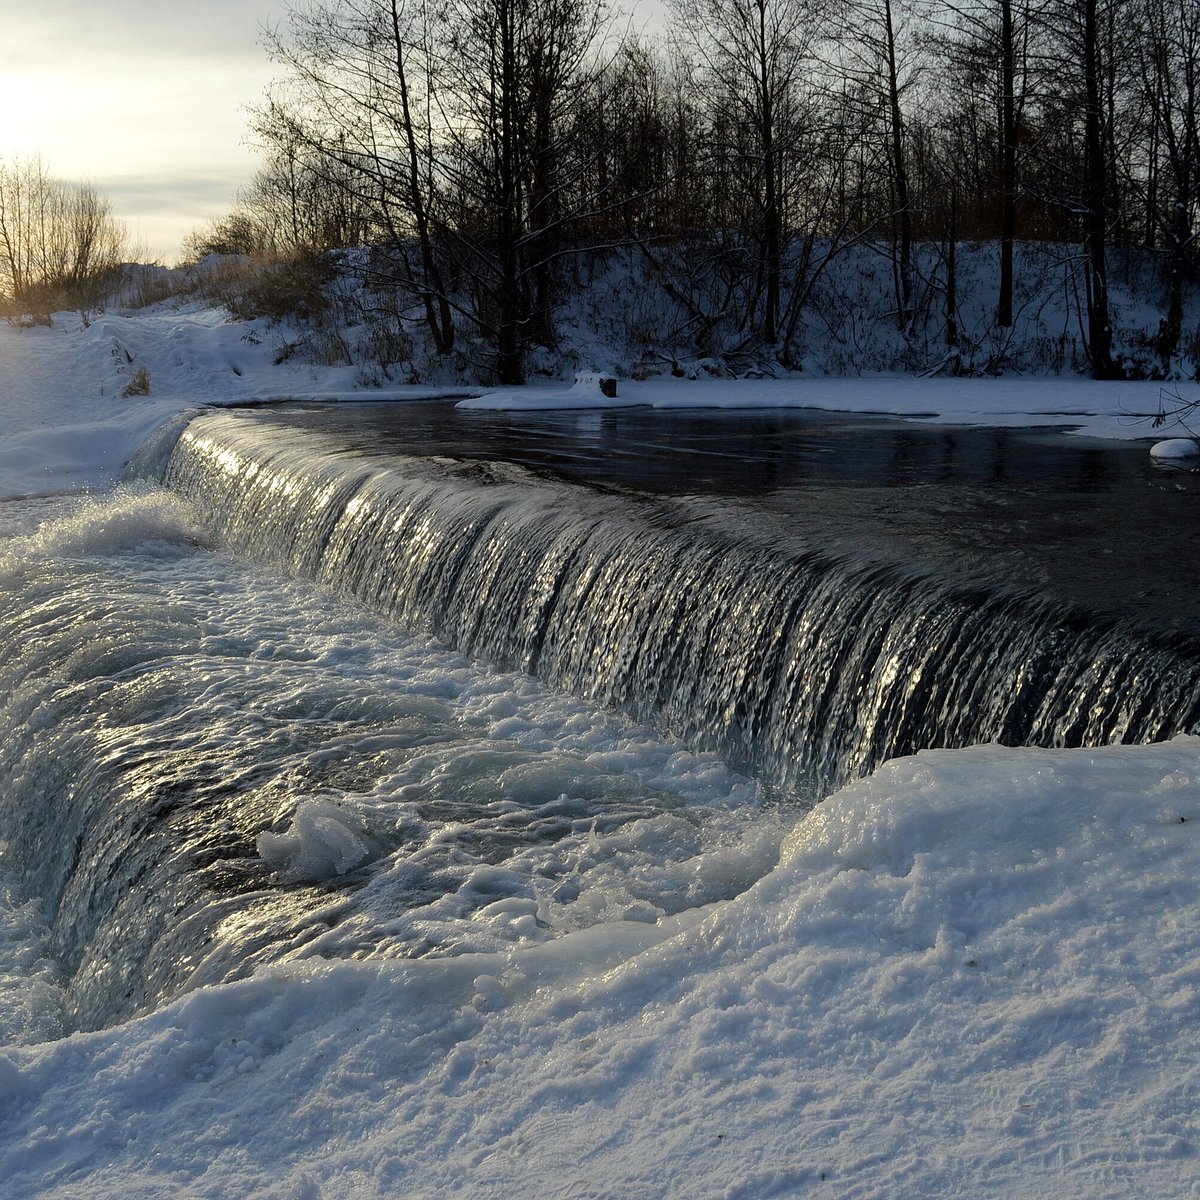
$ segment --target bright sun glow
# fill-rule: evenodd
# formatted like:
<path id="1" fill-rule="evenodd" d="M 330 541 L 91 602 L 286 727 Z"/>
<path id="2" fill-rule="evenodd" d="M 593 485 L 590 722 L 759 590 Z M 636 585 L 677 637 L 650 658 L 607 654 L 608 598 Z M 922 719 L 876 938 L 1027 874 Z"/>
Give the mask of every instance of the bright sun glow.
<path id="1" fill-rule="evenodd" d="M 247 144 L 248 108 L 261 100 L 273 70 L 265 55 L 192 58 L 181 40 L 131 69 L 126 58 L 105 46 L 92 53 L 82 41 L 58 53 L 52 67 L 37 67 L 32 53 L 10 52 L 0 43 L 0 160 L 39 156 L 50 174 L 65 180 L 94 182 L 111 200 L 115 214 L 128 226 L 136 249 L 147 257 L 173 261 L 186 234 L 227 210 L 258 164 L 257 155 Z"/>
<path id="2" fill-rule="evenodd" d="M 62 91 L 60 86 L 47 87 L 48 79 L 24 73 L 2 72 L 0 77 L 0 157 L 7 159 L 17 155 L 25 156 L 37 153 L 40 147 L 53 139 L 49 136 L 53 130 L 67 126 L 71 107 L 79 101 Z M 54 80 L 56 86 L 70 82 L 62 80 Z"/>

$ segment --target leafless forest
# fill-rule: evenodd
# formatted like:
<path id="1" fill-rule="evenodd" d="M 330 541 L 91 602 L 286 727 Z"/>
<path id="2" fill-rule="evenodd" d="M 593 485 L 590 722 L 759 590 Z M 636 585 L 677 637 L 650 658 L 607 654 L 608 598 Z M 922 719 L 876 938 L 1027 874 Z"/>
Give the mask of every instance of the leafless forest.
<path id="1" fill-rule="evenodd" d="M 654 281 L 679 315 L 678 330 L 698 352 L 749 353 L 787 368 L 802 364 L 801 330 L 827 275 L 871 253 L 890 273 L 888 319 L 897 337 L 939 341 L 953 370 L 962 333 L 959 298 L 963 253 L 990 256 L 988 323 L 1004 368 L 1004 334 L 1043 293 L 1024 275 L 1033 245 L 1051 253 L 1075 305 L 1085 368 L 1097 378 L 1178 375 L 1197 359 L 1197 333 L 1186 302 L 1195 280 L 1200 164 L 1200 6 L 1193 0 L 840 0 L 671 0 L 669 34 L 639 37 L 592 0 L 320 0 L 299 6 L 267 39 L 280 79 L 251 120 L 268 162 L 230 212 L 190 238 L 189 255 L 243 255 L 274 264 L 275 284 L 296 308 L 319 306 L 332 251 L 356 274 L 376 329 L 419 338 L 441 356 L 466 343 L 486 347 L 489 374 L 503 384 L 525 379 L 533 348 L 555 348 L 562 303 L 607 254 Z M 1135 344 L 1114 345 L 1112 284 L 1122 273 L 1156 315 Z M 12 250 L 7 180 L 0 211 L 1 288 L 29 291 L 36 273 Z M 78 268 L 57 263 L 41 275 L 43 285 Z"/>

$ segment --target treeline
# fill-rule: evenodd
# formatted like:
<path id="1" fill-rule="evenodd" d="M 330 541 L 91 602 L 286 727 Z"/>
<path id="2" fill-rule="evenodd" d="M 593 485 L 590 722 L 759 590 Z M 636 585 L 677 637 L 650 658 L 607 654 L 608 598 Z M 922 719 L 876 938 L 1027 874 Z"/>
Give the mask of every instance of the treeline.
<path id="1" fill-rule="evenodd" d="M 0 317 L 11 321 L 45 319 L 55 311 L 73 309 L 88 313 L 99 307 L 116 282 L 126 245 L 126 230 L 113 216 L 108 198 L 94 185 L 68 183 L 53 177 L 39 157 L 0 160 Z"/>
<path id="2" fill-rule="evenodd" d="M 896 334 L 906 337 L 937 308 L 940 338 L 951 352 L 960 336 L 956 276 L 960 241 L 995 242 L 994 328 L 1010 329 L 1030 297 L 1019 274 L 1018 242 L 1055 244 L 1076 292 L 1089 370 L 1098 378 L 1175 371 L 1194 331 L 1184 330 L 1185 292 L 1195 277 L 1200 168 L 1200 4 L 1181 0 L 672 0 L 669 36 L 615 36 L 599 0 L 320 0 L 297 10 L 270 44 L 285 77 L 254 121 L 271 158 L 233 212 L 193 239 L 192 252 L 300 255 L 356 246 L 367 284 L 446 356 L 465 340 L 486 346 L 496 380 L 521 382 L 531 347 L 556 345 L 555 312 L 585 259 L 617 246 L 629 247 L 686 318 L 693 344 L 752 351 L 789 367 L 799 361 L 798 332 L 824 273 L 849 246 L 873 245 L 890 263 Z M 1148 255 L 1156 269 L 1159 328 L 1135 367 L 1115 348 L 1109 286 L 1113 259 Z"/>

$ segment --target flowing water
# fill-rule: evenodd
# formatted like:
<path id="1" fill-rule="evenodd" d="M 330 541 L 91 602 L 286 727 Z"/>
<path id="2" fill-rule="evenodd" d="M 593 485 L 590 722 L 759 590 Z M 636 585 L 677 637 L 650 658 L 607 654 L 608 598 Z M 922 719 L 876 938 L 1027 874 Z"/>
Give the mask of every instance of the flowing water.
<path id="1" fill-rule="evenodd" d="M 1062 746 L 1155 740 L 1200 726 L 1200 655 L 1192 638 L 1141 627 L 1116 605 L 1096 611 L 1064 601 L 1053 576 L 1039 589 L 921 553 L 922 538 L 901 527 L 889 542 L 886 510 L 859 533 L 836 522 L 864 498 L 833 501 L 848 479 L 819 478 L 784 504 L 784 489 L 737 486 L 763 477 L 699 450 L 670 486 L 620 473 L 591 481 L 578 437 L 537 458 L 454 445 L 411 422 L 401 452 L 309 416 L 210 413 L 147 448 L 145 462 L 162 459 L 164 484 L 127 485 L 115 497 L 9 505 L 0 563 L 0 763 L 5 929 L 39 930 L 44 959 L 11 969 L 52 997 L 57 1029 L 103 1026 L 191 988 L 292 958 L 441 955 L 547 938 L 607 920 L 649 921 L 737 894 L 772 866 L 788 810 L 900 753 L 983 741 Z M 1089 583 L 1084 552 L 1077 591 L 1109 596 Z"/>

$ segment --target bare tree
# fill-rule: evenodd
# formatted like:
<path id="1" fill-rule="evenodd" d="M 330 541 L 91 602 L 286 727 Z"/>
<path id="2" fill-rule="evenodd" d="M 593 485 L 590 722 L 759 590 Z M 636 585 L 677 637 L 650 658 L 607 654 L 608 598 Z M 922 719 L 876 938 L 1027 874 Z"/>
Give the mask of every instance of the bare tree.
<path id="1" fill-rule="evenodd" d="M 906 332 L 912 312 L 914 211 L 910 186 L 905 106 L 907 97 L 918 77 L 918 63 L 914 39 L 913 14 L 903 0 L 848 0 L 835 16 L 835 29 L 842 53 L 835 69 L 853 85 L 852 94 L 858 94 L 874 121 L 885 151 L 889 188 L 888 205 L 892 227 L 897 327 Z"/>
<path id="2" fill-rule="evenodd" d="M 1084 343 L 1094 378 L 1110 378 L 1116 375 L 1108 267 L 1108 244 L 1118 197 L 1116 192 L 1119 101 L 1118 44 L 1119 14 L 1127 9 L 1129 0 L 1054 0 L 1038 13 L 1038 104 L 1040 173 L 1045 202 L 1066 214 L 1082 237 Z"/>
<path id="3" fill-rule="evenodd" d="M 1158 346 L 1164 364 L 1179 352 L 1185 282 L 1196 271 L 1195 230 L 1200 214 L 1200 74 L 1195 0 L 844 0 L 672 0 L 675 33 L 664 45 L 607 37 L 603 0 L 310 0 L 270 42 L 288 76 L 257 119 L 272 160 L 204 244 L 322 248 L 355 243 L 367 248 L 353 257 L 396 325 L 424 324 L 434 347 L 510 383 L 524 379 L 530 346 L 555 347 L 563 284 L 615 244 L 634 243 L 668 300 L 674 337 L 704 353 L 770 355 L 787 366 L 803 361 L 806 305 L 828 284 L 827 267 L 848 244 L 877 237 L 890 260 L 896 324 L 911 360 L 942 291 L 947 344 L 970 336 L 957 315 L 959 240 L 995 239 L 1000 267 L 989 336 L 1007 348 L 1018 310 L 1033 299 L 1018 277 L 1017 238 L 1058 243 L 1076 296 L 1083 344 L 1098 377 L 1128 369 L 1114 335 L 1108 276 L 1114 246 L 1133 247 L 1141 233 L 1162 254 L 1170 281 Z"/>
<path id="4" fill-rule="evenodd" d="M 273 38 L 275 56 L 289 69 L 289 84 L 260 115 L 258 129 L 272 144 L 299 143 L 369 210 L 376 233 L 377 257 L 394 283 L 417 298 L 436 347 L 446 353 L 455 345 L 455 313 L 469 320 L 494 346 L 496 376 L 506 383 L 524 378 L 524 350 L 531 340 L 553 341 L 553 294 L 558 260 L 576 248 L 567 231 L 583 227 L 603 204 L 591 164 L 583 158 L 583 98 L 597 76 L 589 68 L 605 17 L 596 0 L 457 0 L 436 9 L 418 0 L 345 0 L 311 5 L 294 13 L 290 32 Z"/>
<path id="5" fill-rule="evenodd" d="M 52 177 L 40 157 L 0 162 L 0 296 L 10 317 L 29 310 L 45 315 L 57 308 L 77 308 L 88 313 L 100 304 L 125 251 L 125 228 L 114 218 L 109 201 L 93 183 L 69 184 Z"/>
<path id="6" fill-rule="evenodd" d="M 820 16 L 820 0 L 673 0 L 672 6 L 683 43 L 694 59 L 710 104 L 711 153 L 732 168 L 736 191 L 750 199 L 749 217 L 756 248 L 756 275 L 763 297 L 758 323 L 765 341 L 773 345 L 779 338 L 783 287 L 782 268 L 794 177 L 791 168 L 801 157 L 808 130 L 804 126 L 804 89 L 810 75 Z"/>
<path id="7" fill-rule="evenodd" d="M 268 39 L 275 57 L 288 71 L 288 80 L 256 118 L 256 131 L 277 154 L 302 151 L 310 174 L 364 216 L 386 280 L 415 297 L 433 342 L 441 354 L 454 348 L 455 324 L 441 256 L 434 240 L 440 187 L 434 129 L 441 124 L 437 87 L 442 63 L 433 45 L 433 14 L 422 3 L 404 4 L 397 0 L 344 0 L 337 4 L 317 3 L 293 10 L 290 26 Z"/>
<path id="8" fill-rule="evenodd" d="M 947 13 L 933 44 L 945 68 L 938 82 L 953 82 L 945 119 L 961 128 L 970 128 L 970 119 L 963 123 L 964 115 L 974 112 L 979 90 L 992 113 L 999 192 L 999 281 L 995 323 L 1006 328 L 1013 324 L 1015 268 L 1014 253 L 1019 195 L 1019 153 L 1030 79 L 1031 0 L 947 0 Z M 967 180 L 955 180 L 965 189 Z"/>
<path id="9" fill-rule="evenodd" d="M 1148 221 L 1147 238 L 1150 245 L 1163 244 L 1168 278 L 1167 310 L 1160 327 L 1157 348 L 1165 370 L 1169 370 L 1182 333 L 1185 283 L 1195 275 L 1195 257 L 1200 201 L 1200 7 L 1188 0 L 1140 0 L 1137 10 L 1136 79 L 1144 104 L 1144 143 L 1147 149 L 1143 177 Z"/>
<path id="10" fill-rule="evenodd" d="M 553 343 L 551 313 L 556 262 L 581 248 L 573 235 L 585 229 L 610 201 L 600 190 L 597 164 L 587 153 L 581 115 L 598 76 L 590 67 L 603 27 L 606 12 L 593 0 L 459 0 L 450 17 L 450 38 L 441 108 L 447 118 L 441 162 L 449 208 L 444 226 L 477 293 L 476 318 L 496 347 L 496 373 L 501 382 L 520 382 L 524 377 L 523 353 L 530 340 Z"/>

